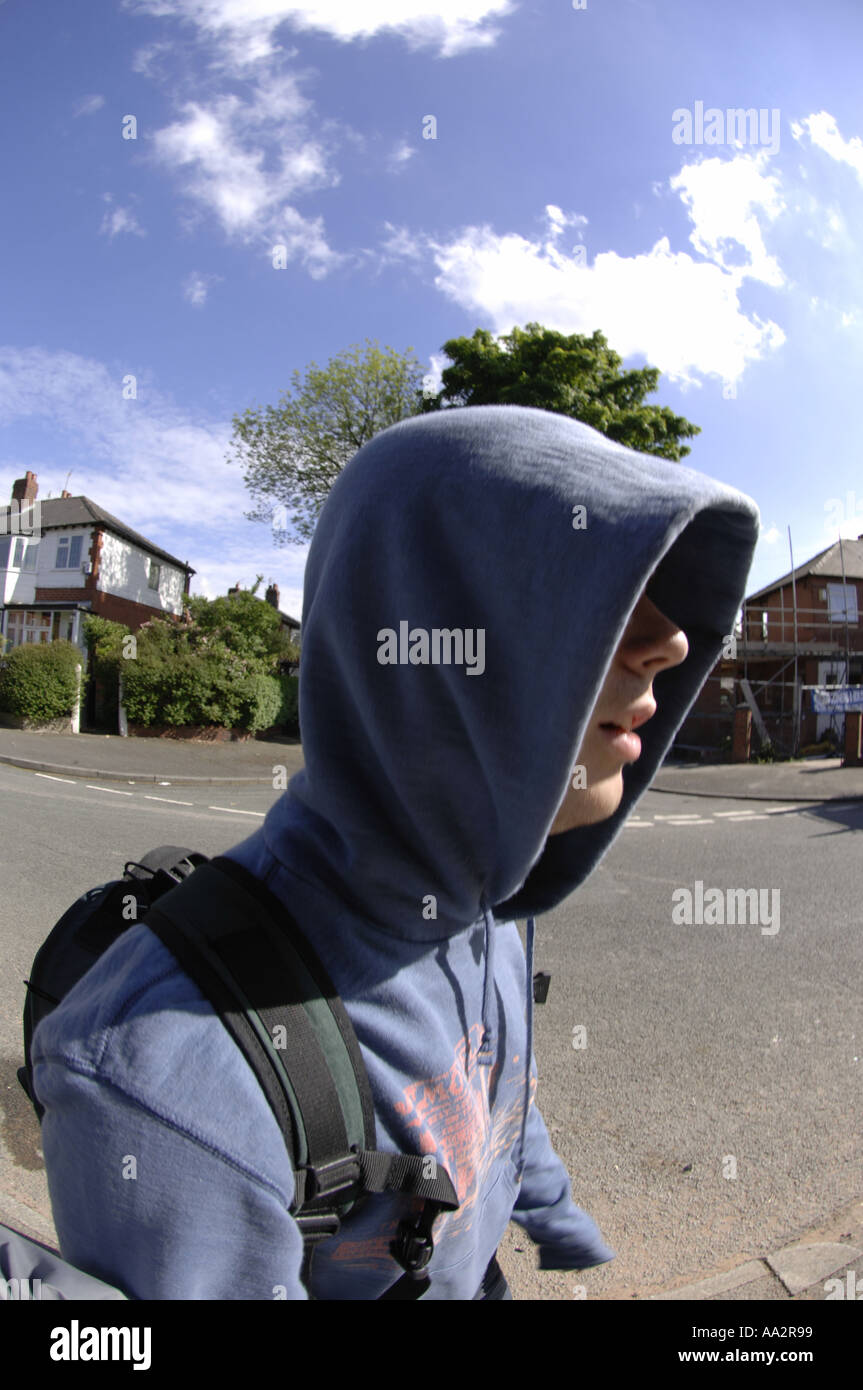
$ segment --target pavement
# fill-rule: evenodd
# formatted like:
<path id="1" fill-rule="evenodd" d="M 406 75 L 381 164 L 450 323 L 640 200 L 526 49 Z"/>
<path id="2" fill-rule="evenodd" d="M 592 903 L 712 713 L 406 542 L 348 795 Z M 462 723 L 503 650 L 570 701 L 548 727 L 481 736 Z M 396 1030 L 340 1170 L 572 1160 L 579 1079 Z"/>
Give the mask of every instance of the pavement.
<path id="1" fill-rule="evenodd" d="M 0 762 L 58 776 L 177 785 L 272 785 L 274 766 L 284 766 L 289 776 L 303 766 L 302 745 L 297 738 L 252 739 L 223 743 L 196 743 L 180 740 L 85 733 L 76 735 L 0 729 Z M 629 1298 L 702 1301 L 796 1301 L 863 1298 L 863 1201 L 834 1214 L 817 1228 L 799 1232 L 788 1245 L 755 1258 L 748 1251 L 692 1282 L 629 1291 Z M 667 794 L 777 802 L 825 803 L 863 802 L 863 768 L 844 768 L 840 758 L 816 757 L 786 763 L 695 765 L 670 760 L 657 773 L 650 790 Z M 44 1240 L 48 1231 L 33 1230 L 35 1213 L 0 1202 L 0 1220 Z"/>
<path id="2" fill-rule="evenodd" d="M 61 734 L 0 728 L 0 761 L 59 776 L 85 777 L 128 782 L 169 783 L 173 785 L 244 785 L 272 783 L 274 765 L 286 765 L 289 775 L 303 766 L 301 740 L 288 737 L 202 743 L 156 737 L 124 737 L 97 733 Z M 863 800 L 863 768 L 843 768 L 841 758 L 815 757 L 786 763 L 697 765 L 670 760 L 662 766 L 650 790 L 678 795 L 808 803 Z"/>

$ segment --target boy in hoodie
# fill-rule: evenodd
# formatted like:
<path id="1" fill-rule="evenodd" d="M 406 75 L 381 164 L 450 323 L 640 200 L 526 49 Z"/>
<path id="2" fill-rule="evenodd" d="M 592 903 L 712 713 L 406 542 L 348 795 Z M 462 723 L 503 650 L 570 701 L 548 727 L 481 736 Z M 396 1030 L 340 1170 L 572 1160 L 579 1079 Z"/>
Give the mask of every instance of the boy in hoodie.
<path id="1" fill-rule="evenodd" d="M 493 1257 L 511 1218 L 537 1244 L 540 1268 L 580 1270 L 615 1258 L 590 1217 L 573 1202 L 569 1179 L 534 1100 L 537 1074 L 532 1047 L 534 918 L 563 902 L 598 864 L 650 782 L 716 659 L 742 600 L 759 527 L 752 499 L 689 469 L 629 450 L 570 418 L 523 407 L 489 405 L 411 418 L 378 435 L 351 460 L 332 488 L 315 531 L 305 574 L 299 710 L 305 763 L 255 834 L 228 852 L 283 900 L 322 961 L 352 1018 L 373 1091 L 378 1149 L 433 1155 L 455 1182 L 460 1208 L 437 1218 L 427 1300 L 507 1297 Z M 117 941 L 33 1035 L 34 1084 L 44 1109 L 42 1145 L 62 1257 L 138 1299 L 379 1299 L 402 1275 L 389 1247 L 412 1202 L 399 1193 L 368 1197 L 304 1265 L 302 1236 L 290 1213 L 295 1183 L 279 1127 L 245 1059 L 200 993 L 144 922 Z M 126 1155 L 137 1156 L 137 1178 L 123 1180 Z M 515 925 L 527 918 L 527 959 Z"/>

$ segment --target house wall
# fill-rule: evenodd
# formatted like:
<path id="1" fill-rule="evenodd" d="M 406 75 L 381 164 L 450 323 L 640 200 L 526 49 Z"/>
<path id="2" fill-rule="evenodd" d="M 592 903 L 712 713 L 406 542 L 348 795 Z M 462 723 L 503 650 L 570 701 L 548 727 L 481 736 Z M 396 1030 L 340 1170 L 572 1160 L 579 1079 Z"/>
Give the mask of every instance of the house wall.
<path id="1" fill-rule="evenodd" d="M 180 614 L 183 607 L 185 572 L 151 555 L 120 537 L 104 530 L 99 556 L 96 589 L 105 594 L 154 609 Z M 155 590 L 148 587 L 150 561 L 160 565 L 159 590 Z"/>
<path id="2" fill-rule="evenodd" d="M 845 620 L 831 620 L 828 584 L 841 582 L 841 576 L 830 577 L 806 576 L 796 584 L 798 616 L 797 631 L 799 644 L 814 642 L 835 642 L 844 648 L 845 636 Z M 768 614 L 768 639 L 772 642 L 794 642 L 794 593 L 792 585 L 788 583 L 747 608 L 747 638 L 752 645 L 762 641 L 762 611 Z M 860 623 L 848 622 L 848 648 L 853 651 L 863 651 L 863 628 Z M 863 613 L 863 581 L 847 579 L 847 586 L 856 590 L 858 613 Z"/>

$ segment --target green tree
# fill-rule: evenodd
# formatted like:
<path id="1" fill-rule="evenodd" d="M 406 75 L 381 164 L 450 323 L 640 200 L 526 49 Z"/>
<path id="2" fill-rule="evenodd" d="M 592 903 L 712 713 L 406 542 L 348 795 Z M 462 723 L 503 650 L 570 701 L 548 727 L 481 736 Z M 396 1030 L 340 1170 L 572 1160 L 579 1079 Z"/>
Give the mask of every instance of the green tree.
<path id="1" fill-rule="evenodd" d="M 189 598 L 187 608 L 193 627 L 189 627 L 189 636 L 195 650 L 212 649 L 215 642 L 219 642 L 242 658 L 253 660 L 272 673 L 277 671 L 280 661 L 297 661 L 298 653 L 288 634 L 283 630 L 277 610 L 269 603 L 255 596 L 261 577 L 251 589 L 212 599 L 196 596 Z"/>
<path id="2" fill-rule="evenodd" d="M 278 406 L 252 407 L 233 417 L 232 449 L 226 461 L 243 464 L 245 484 L 259 506 L 245 514 L 247 519 L 268 522 L 278 543 L 310 541 L 319 514 L 336 478 L 353 455 L 379 432 L 421 410 L 423 371 L 409 347 L 403 355 L 367 339 L 365 349 L 357 344 L 333 357 L 323 370 L 312 362 L 303 381 L 298 370 L 293 373 L 294 392 L 282 392 Z M 295 535 L 279 522 L 281 516 L 294 526 Z"/>
<path id="3" fill-rule="evenodd" d="M 567 336 L 532 322 L 497 340 L 489 331 L 477 328 L 472 337 L 454 338 L 442 346 L 453 364 L 442 371 L 443 390 L 419 400 L 421 413 L 452 407 L 501 404 L 530 406 L 567 415 L 590 425 L 614 441 L 644 453 L 679 461 L 692 451 L 679 440 L 699 434 L 701 429 L 667 407 L 643 403 L 643 397 L 657 390 L 660 370 L 648 367 L 622 371 L 622 358 L 608 347 L 606 338 L 597 330 L 591 337 L 575 334 Z"/>

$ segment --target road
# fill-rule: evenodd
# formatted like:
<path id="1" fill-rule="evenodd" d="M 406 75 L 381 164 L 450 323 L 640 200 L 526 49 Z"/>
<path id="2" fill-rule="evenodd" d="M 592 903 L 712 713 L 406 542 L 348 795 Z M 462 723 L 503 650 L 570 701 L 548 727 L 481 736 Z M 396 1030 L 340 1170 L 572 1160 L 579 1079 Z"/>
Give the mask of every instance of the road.
<path id="1" fill-rule="evenodd" d="M 581 889 L 537 923 L 535 968 L 552 972 L 548 1002 L 534 1010 L 540 1109 L 573 1181 L 573 1198 L 595 1218 L 618 1259 L 580 1275 L 535 1271 L 532 1247 L 511 1225 L 500 1256 L 517 1298 L 570 1299 L 578 1282 L 594 1297 L 623 1297 L 686 1273 L 696 1279 L 742 1252 L 760 1256 L 863 1195 L 861 1066 L 863 1037 L 859 846 L 863 804 L 810 808 L 648 793 L 599 868 Z M 21 1049 L 22 981 L 46 932 L 78 893 L 121 872 L 124 861 L 166 842 L 222 853 L 258 826 L 279 791 L 87 783 L 1 766 L 3 813 L 0 949 L 6 967 L 0 980 L 0 1209 L 30 1216 L 33 1233 L 50 1239 L 50 1212 L 35 1119 L 16 1082 Z M 699 882 L 708 888 L 774 890 L 771 921 L 684 925 L 673 921 L 674 894 Z"/>

